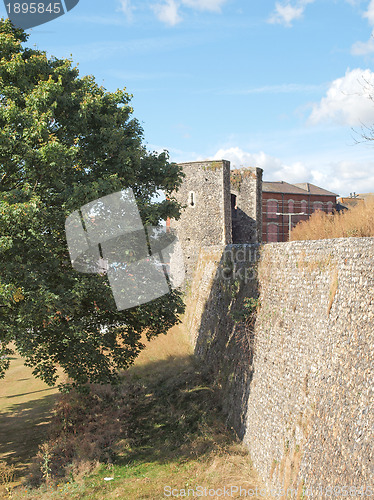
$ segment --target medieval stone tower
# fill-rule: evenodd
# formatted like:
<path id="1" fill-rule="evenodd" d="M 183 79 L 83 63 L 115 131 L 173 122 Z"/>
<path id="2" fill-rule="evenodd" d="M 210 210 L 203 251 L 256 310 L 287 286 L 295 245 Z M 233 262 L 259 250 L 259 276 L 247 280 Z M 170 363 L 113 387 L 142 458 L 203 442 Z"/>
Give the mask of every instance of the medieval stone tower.
<path id="1" fill-rule="evenodd" d="M 261 243 L 262 235 L 262 174 L 263 172 L 261 168 L 247 167 L 249 168 L 236 169 L 231 171 L 231 186 L 230 190 L 231 194 L 232 212 L 232 243 Z"/>
<path id="2" fill-rule="evenodd" d="M 185 178 L 181 187 L 174 195 L 179 202 L 185 206 L 179 221 L 172 220 L 170 226 L 176 230 L 183 249 L 186 268 L 187 279 L 191 277 L 198 257 L 201 246 L 225 246 L 232 243 L 256 243 L 261 241 L 262 227 L 262 168 L 248 168 L 230 171 L 230 162 L 225 160 L 182 163 Z"/>

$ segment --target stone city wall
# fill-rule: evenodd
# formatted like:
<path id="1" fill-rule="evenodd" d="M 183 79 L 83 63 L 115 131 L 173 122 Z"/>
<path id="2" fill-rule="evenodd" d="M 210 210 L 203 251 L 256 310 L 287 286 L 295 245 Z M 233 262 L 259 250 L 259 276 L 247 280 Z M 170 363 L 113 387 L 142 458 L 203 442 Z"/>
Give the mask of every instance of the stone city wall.
<path id="1" fill-rule="evenodd" d="M 257 275 L 254 270 L 258 247 L 249 245 L 232 245 L 201 250 L 191 289 L 185 320 L 195 346 L 196 353 L 224 388 L 224 407 L 228 420 L 249 449 L 253 463 L 268 487 L 291 488 L 299 498 L 305 497 L 318 499 L 336 497 L 360 498 L 374 494 L 373 475 L 373 381 L 374 351 L 373 333 L 374 317 L 374 238 L 349 238 L 341 239 L 268 244 L 261 248 Z M 256 318 L 254 312 L 259 303 Z"/>

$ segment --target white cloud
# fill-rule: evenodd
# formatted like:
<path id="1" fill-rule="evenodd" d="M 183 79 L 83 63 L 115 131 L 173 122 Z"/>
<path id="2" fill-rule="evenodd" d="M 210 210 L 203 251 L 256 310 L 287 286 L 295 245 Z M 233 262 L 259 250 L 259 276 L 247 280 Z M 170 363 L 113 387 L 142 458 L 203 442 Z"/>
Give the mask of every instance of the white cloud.
<path id="1" fill-rule="evenodd" d="M 361 193 L 374 192 L 374 161 L 366 161 L 340 160 L 342 161 L 331 162 L 325 165 L 323 169 L 321 168 L 317 171 L 311 171 L 315 181 L 314 183 L 332 191 L 342 196 L 346 196 L 351 192 Z"/>
<path id="2" fill-rule="evenodd" d="M 238 147 L 232 147 L 225 149 L 220 149 L 211 159 L 216 160 L 225 159 L 231 161 L 231 168 L 238 168 L 251 166 L 255 167 L 259 167 L 263 169 L 266 180 L 283 180 L 287 182 L 304 182 L 309 175 L 309 173 L 305 165 L 301 162 L 296 162 L 288 164 L 281 161 L 281 159 L 274 157 L 263 152 L 255 153 L 246 152 Z"/>
<path id="3" fill-rule="evenodd" d="M 353 55 L 366 55 L 374 52 L 374 29 L 369 40 L 365 42 L 357 41 L 352 47 L 351 51 Z M 362 16 L 367 18 L 371 26 L 374 26 L 374 0 L 370 0 L 367 11 Z"/>
<path id="4" fill-rule="evenodd" d="M 366 55 L 374 52 L 374 30 L 371 35 L 371 38 L 366 42 L 362 42 L 360 41 L 355 43 L 352 47 L 351 51 L 353 55 Z"/>
<path id="5" fill-rule="evenodd" d="M 158 19 L 163 22 L 171 26 L 178 24 L 182 19 L 178 12 L 179 8 L 179 4 L 174 0 L 166 0 L 166 3 L 162 4 L 156 4 L 152 7 Z"/>
<path id="6" fill-rule="evenodd" d="M 364 14 L 364 17 L 366 17 L 371 25 L 374 25 L 374 0 L 371 0 L 369 4 L 368 9 Z"/>
<path id="7" fill-rule="evenodd" d="M 131 20 L 132 18 L 134 8 L 131 2 L 131 0 L 119 0 L 120 6 L 118 10 L 124 13 L 128 20 Z"/>
<path id="8" fill-rule="evenodd" d="M 262 152 L 256 153 L 247 152 L 238 147 L 225 148 L 221 149 L 209 159 L 218 160 L 225 159 L 231 161 L 231 168 L 249 167 L 247 166 L 259 167 L 264 170 L 264 180 L 271 181 L 285 181 L 290 183 L 309 182 L 336 193 L 340 195 L 347 195 L 353 191 L 359 193 L 370 192 L 374 192 L 374 161 L 362 159 L 354 160 L 337 160 L 332 161 L 324 157 L 316 158 L 312 160 L 292 162 L 287 162 Z"/>
<path id="9" fill-rule="evenodd" d="M 275 11 L 269 19 L 269 23 L 279 24 L 283 24 L 288 27 L 292 26 L 291 22 L 302 17 L 304 10 L 302 7 L 292 7 L 290 4 L 284 5 L 277 3 L 275 7 Z"/>
<path id="10" fill-rule="evenodd" d="M 337 79 L 332 82 L 325 97 L 319 103 L 314 105 L 308 121 L 312 124 L 316 124 L 322 122 L 327 122 L 353 126 L 360 124 L 365 124 L 370 125 L 374 120 L 374 104 L 371 99 L 374 93 L 374 74 L 370 69 L 363 70 L 358 68 L 351 70 L 347 70 L 345 76 Z"/>
<path id="11" fill-rule="evenodd" d="M 209 11 L 218 12 L 222 9 L 221 8 L 223 5 L 227 0 L 182 0 L 182 4 L 183 4 L 188 7 L 203 11 Z"/>
<path id="12" fill-rule="evenodd" d="M 292 27 L 292 22 L 296 20 L 301 18 L 307 5 L 314 2 L 316 0 L 299 0 L 293 5 L 288 1 L 285 3 L 276 2 L 275 10 L 268 20 L 268 22 L 275 24 L 282 24 L 288 27 Z"/>
<path id="13" fill-rule="evenodd" d="M 185 7 L 201 11 L 220 12 L 223 5 L 228 0 L 165 0 L 165 3 L 157 3 L 152 5 L 152 8 L 159 20 L 171 26 L 175 25 L 182 21 L 181 9 Z"/>

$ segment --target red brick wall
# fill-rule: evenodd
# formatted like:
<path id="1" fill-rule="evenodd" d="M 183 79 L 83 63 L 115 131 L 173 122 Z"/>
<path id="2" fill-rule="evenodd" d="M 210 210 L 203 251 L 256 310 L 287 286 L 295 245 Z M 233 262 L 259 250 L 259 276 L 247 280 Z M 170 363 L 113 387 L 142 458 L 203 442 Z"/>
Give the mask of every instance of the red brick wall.
<path id="1" fill-rule="evenodd" d="M 313 211 L 316 203 L 324 212 L 328 213 L 329 205 L 333 211 L 336 206 L 336 200 L 335 196 L 318 195 L 302 194 L 274 193 L 262 192 L 263 214 L 263 228 L 262 239 L 263 243 L 275 241 L 281 242 L 288 241 L 289 229 L 289 216 L 276 216 L 273 212 L 286 213 L 293 212 L 295 213 L 306 212 L 307 215 L 301 216 L 291 216 L 293 228 L 300 220 L 307 220 Z M 293 200 L 293 209 L 291 204 L 288 203 Z"/>

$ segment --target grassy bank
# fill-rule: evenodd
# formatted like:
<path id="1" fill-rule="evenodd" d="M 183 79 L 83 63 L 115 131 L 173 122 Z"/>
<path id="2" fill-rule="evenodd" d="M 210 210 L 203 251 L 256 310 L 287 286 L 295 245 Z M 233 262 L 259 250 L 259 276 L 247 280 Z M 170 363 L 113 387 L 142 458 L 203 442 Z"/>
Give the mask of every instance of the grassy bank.
<path id="1" fill-rule="evenodd" d="M 40 380 L 33 377 L 31 369 L 24 366 L 23 360 L 18 356 L 14 356 L 11 360 L 10 368 L 5 378 L 0 381 L 0 462 L 15 466 L 15 477 L 21 477 L 25 474 L 33 456 L 37 453 L 39 445 L 45 438 L 51 415 L 51 409 L 56 401 L 58 389 L 49 387 Z"/>
<path id="2" fill-rule="evenodd" d="M 34 466 L 34 474 L 42 484 L 36 488 L 26 484 L 13 491 L 12 498 L 40 499 L 71 498 L 108 499 L 112 498 L 157 499 L 165 498 L 164 488 L 195 489 L 199 486 L 214 489 L 236 486 L 248 489 L 259 484 L 252 470 L 249 456 L 226 425 L 220 409 L 220 389 L 211 384 L 208 374 L 195 365 L 189 345 L 183 333 L 178 327 L 171 332 L 152 341 L 136 362 L 135 366 L 125 374 L 121 386 L 115 390 L 105 387 L 95 387 L 92 396 L 81 396 L 65 401 L 61 411 L 55 415 L 52 427 L 52 438 Z"/>

